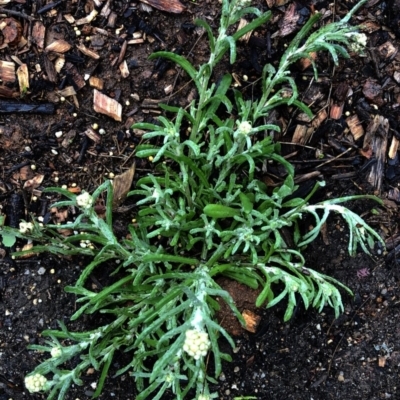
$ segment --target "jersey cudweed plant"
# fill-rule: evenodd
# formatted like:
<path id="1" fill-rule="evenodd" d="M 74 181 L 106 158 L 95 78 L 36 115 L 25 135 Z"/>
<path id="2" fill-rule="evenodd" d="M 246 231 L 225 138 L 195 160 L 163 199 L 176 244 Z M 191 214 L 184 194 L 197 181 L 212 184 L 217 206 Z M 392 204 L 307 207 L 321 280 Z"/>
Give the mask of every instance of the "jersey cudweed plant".
<path id="1" fill-rule="evenodd" d="M 91 194 L 85 193 L 77 196 L 59 188 L 46 189 L 63 197 L 54 207 L 78 207 L 82 213 L 72 222 L 41 227 L 36 221 L 21 224 L 21 232 L 13 232 L 18 237 L 32 239 L 36 245 L 30 252 L 50 252 L 62 255 L 86 255 L 92 258 L 74 286 L 67 287 L 65 291 L 76 294 L 80 307 L 72 317 L 73 321 L 83 314 L 106 313 L 110 322 L 91 331 L 71 333 L 61 321 L 59 330 L 44 330 L 47 342 L 30 348 L 49 353 L 50 357 L 39 365 L 26 378 L 25 385 L 30 392 L 49 391 L 47 399 L 64 399 L 71 384 L 82 384 L 80 377 L 91 366 L 100 372 L 94 397 L 99 397 L 117 351 L 128 352 L 130 361 L 116 372 L 116 376 L 127 373 L 135 379 L 138 393 L 136 399 L 162 399 L 167 390 L 177 399 L 193 398 L 207 400 L 218 396 L 209 387 L 221 373 L 222 361 L 231 359 L 219 347 L 220 340 L 226 340 L 234 347 L 232 339 L 215 318 L 219 305 L 217 299 L 225 300 L 242 323 L 242 318 L 229 294 L 218 285 L 215 277 L 224 276 L 261 290 L 255 305 L 270 307 L 285 299 L 286 303 L 285 321 L 290 319 L 297 301 L 301 298 L 306 308 L 312 306 L 321 311 L 326 304 L 333 308 L 336 316 L 344 309 L 339 288 L 352 292 L 334 279 L 306 266 L 301 250 L 316 238 L 331 212 L 340 214 L 349 225 L 349 252 L 353 255 L 359 245 L 366 253 L 380 237 L 357 215 L 340 204 L 362 196 L 345 197 L 310 205 L 308 201 L 317 188 L 305 198 L 295 198 L 294 169 L 280 154 L 269 133 L 280 130 L 277 126 L 262 123 L 273 108 L 284 105 L 297 107 L 311 116 L 309 108 L 299 100 L 296 84 L 288 68 L 302 57 L 310 58 L 317 76 L 317 70 L 310 53 L 327 50 L 337 64 L 339 55 L 348 57 L 346 46 L 354 49 L 353 38 L 359 44 L 357 29 L 348 24 L 351 17 L 365 0 L 353 8 L 343 20 L 328 24 L 311 33 L 321 15 L 315 14 L 302 28 L 287 48 L 277 66 L 265 65 L 261 79 L 262 96 L 254 101 L 246 100 L 239 91 L 233 92 L 233 101 L 226 95 L 231 88 L 231 77 L 228 73 L 217 84 L 210 81 L 214 68 L 228 51 L 231 63 L 235 62 L 237 40 L 246 33 L 266 23 L 272 15 L 249 7 L 250 0 L 223 0 L 219 31 L 216 38 L 206 21 L 196 22 L 207 31 L 211 52 L 208 62 L 196 68 L 182 56 L 167 52 L 154 53 L 151 58 L 164 57 L 177 63 L 192 78 L 199 95 L 187 109 L 163 106 L 174 118 L 159 117 L 158 124 L 140 123 L 133 127 L 146 131 L 143 137 L 147 141 L 137 149 L 137 157 L 153 157 L 154 174 L 141 178 L 131 194 L 138 201 L 137 223 L 129 226 L 130 236 L 119 240 L 113 233 L 112 216 L 112 184 L 108 180 Z M 95 268 L 109 260 L 119 260 L 120 264 L 115 272 L 115 283 L 96 292 L 84 285 Z M 285 179 L 279 187 L 269 190 L 259 178 L 259 172 L 266 161 L 276 164 L 286 171 Z M 256 15 L 252 22 L 231 36 L 228 31 L 245 14 Z M 308 213 L 315 219 L 314 228 L 303 235 L 298 222 Z M 102 220 L 94 210 L 97 198 L 106 195 L 106 216 Z M 283 228 L 292 233 L 292 246 L 282 235 Z M 68 237 L 61 236 L 60 229 L 78 232 Z M 291 87 L 291 96 L 287 97 L 287 86 Z M 92 245 L 81 247 L 81 241 Z"/>

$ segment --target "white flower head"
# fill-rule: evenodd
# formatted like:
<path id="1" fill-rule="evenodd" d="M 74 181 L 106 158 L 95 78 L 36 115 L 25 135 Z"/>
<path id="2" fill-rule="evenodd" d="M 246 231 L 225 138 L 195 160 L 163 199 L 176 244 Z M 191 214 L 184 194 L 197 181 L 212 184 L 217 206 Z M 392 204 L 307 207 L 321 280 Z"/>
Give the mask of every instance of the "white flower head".
<path id="1" fill-rule="evenodd" d="M 53 358 L 57 358 L 61 356 L 62 354 L 62 349 L 59 347 L 54 347 L 52 348 L 50 353 Z"/>
<path id="2" fill-rule="evenodd" d="M 210 396 L 208 395 L 201 394 L 197 399 L 198 400 L 210 400 Z"/>
<path id="3" fill-rule="evenodd" d="M 19 231 L 23 234 L 29 233 L 33 230 L 34 226 L 33 223 L 29 222 L 20 222 L 19 227 Z"/>
<path id="4" fill-rule="evenodd" d="M 211 345 L 207 332 L 201 331 L 197 329 L 191 329 L 186 331 L 185 337 L 185 341 L 183 346 L 183 350 L 190 356 L 197 360 L 206 355 Z"/>
<path id="5" fill-rule="evenodd" d="M 34 393 L 39 392 L 45 390 L 48 381 L 47 380 L 44 376 L 38 373 L 36 373 L 36 374 L 25 377 L 25 386 L 30 393 Z"/>
<path id="6" fill-rule="evenodd" d="M 83 193 L 77 196 L 76 198 L 76 202 L 78 206 L 85 209 L 90 208 L 93 204 L 93 199 L 91 195 L 87 192 L 83 192 Z"/>
<path id="7" fill-rule="evenodd" d="M 345 34 L 350 40 L 350 42 L 348 46 L 350 51 L 361 53 L 365 48 L 367 43 L 367 37 L 364 33 L 354 32 L 350 32 Z"/>

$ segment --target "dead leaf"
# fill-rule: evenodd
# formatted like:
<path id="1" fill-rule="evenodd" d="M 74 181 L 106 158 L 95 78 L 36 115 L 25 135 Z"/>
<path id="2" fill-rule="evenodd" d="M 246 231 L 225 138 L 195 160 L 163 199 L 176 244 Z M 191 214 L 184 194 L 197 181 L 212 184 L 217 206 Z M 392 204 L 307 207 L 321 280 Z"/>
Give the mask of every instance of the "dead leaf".
<path id="1" fill-rule="evenodd" d="M 36 174 L 32 179 L 27 180 L 24 184 L 23 188 L 28 191 L 32 191 L 38 187 L 39 187 L 42 182 L 44 178 L 44 175 L 40 174 Z"/>
<path id="2" fill-rule="evenodd" d="M 119 207 L 124 201 L 131 187 L 133 179 L 135 172 L 135 162 L 129 169 L 123 173 L 114 177 L 113 182 L 113 210 Z"/>
<path id="3" fill-rule="evenodd" d="M 183 12 L 186 8 L 179 0 L 139 0 L 142 2 L 162 11 L 164 11 L 174 13 L 179 13 Z"/>

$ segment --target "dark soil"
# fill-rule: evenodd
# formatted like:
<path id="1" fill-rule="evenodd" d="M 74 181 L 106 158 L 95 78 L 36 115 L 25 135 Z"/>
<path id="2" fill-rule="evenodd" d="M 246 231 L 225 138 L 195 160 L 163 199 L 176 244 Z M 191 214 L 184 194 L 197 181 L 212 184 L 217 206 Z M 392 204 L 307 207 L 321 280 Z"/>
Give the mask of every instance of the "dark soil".
<path id="1" fill-rule="evenodd" d="M 372 0 L 355 17 L 353 22 L 367 25 L 368 47 L 364 57 L 354 56 L 334 67 L 326 55 L 319 55 L 317 61 L 320 77 L 316 83 L 310 68 L 302 71 L 300 65 L 292 68 L 305 102 L 312 104 L 314 114 L 327 109 L 327 116 L 318 126 L 302 122 L 294 109 L 277 110 L 272 117 L 282 126 L 284 134 L 275 139 L 282 142 L 282 150 L 303 180 L 300 187 L 306 191 L 318 174 L 326 180 L 327 186 L 317 194 L 321 199 L 356 194 L 376 194 L 386 201 L 384 207 L 362 200 L 348 205 L 381 233 L 389 250 L 376 248 L 372 256 L 360 254 L 351 259 L 347 254 L 348 235 L 343 221 L 336 217 L 330 219 L 323 235 L 308 248 L 305 255 L 310 267 L 335 277 L 354 291 L 354 298 L 344 295 L 345 313 L 336 320 L 331 309 L 305 311 L 300 301 L 291 320 L 283 324 L 284 303 L 272 309 L 251 309 L 262 318 L 255 334 L 240 330 L 228 313 L 220 317 L 232 333 L 238 334 L 232 362 L 225 364 L 217 388 L 220 399 L 233 399 L 238 396 L 254 396 L 258 399 L 374 399 L 400 399 L 400 331 L 399 264 L 395 254 L 399 252 L 399 152 L 393 147 L 400 138 L 400 2 Z M 186 107 L 194 94 L 192 86 L 183 72 L 168 62 L 147 60 L 156 49 L 178 51 L 197 66 L 208 58 L 206 35 L 193 25 L 194 18 L 204 18 L 216 29 L 220 10 L 219 1 L 182 1 L 187 9 L 179 15 L 153 9 L 150 13 L 135 8 L 126 1 L 111 1 L 111 10 L 118 16 L 114 27 L 106 26 L 111 22 L 100 15 L 91 23 L 78 27 L 82 33 L 79 37 L 63 16 L 70 13 L 76 20 L 86 16 L 93 6 L 92 2 L 61 1 L 52 11 L 38 13 L 48 2 L 27 0 L 9 3 L 6 8 L 17 12 L 12 18 L 20 22 L 22 37 L 29 38 L 33 22 L 26 15 L 42 20 L 47 32 L 46 41 L 55 32 L 72 45 L 68 60 L 76 69 L 73 73 L 64 69 L 51 81 L 47 64 L 56 60 L 32 41 L 20 48 L 12 44 L 0 46 L 0 60 L 15 63 L 15 56 L 29 67 L 30 89 L 15 101 L 19 104 L 53 104 L 56 110 L 50 115 L 4 113 L 6 98 L 0 101 L 0 200 L 6 224 L 15 226 L 31 212 L 45 217 L 50 203 L 42 192 L 43 187 L 66 185 L 92 191 L 111 173 L 120 174 L 132 165 L 136 145 L 141 139 L 129 128 L 134 122 L 152 120 L 162 111 L 156 106 L 147 104 L 152 99 Z M 46 396 L 28 394 L 23 385 L 24 376 L 41 361 L 41 355 L 26 349 L 27 344 L 42 343 L 41 330 L 57 327 L 57 320 L 63 320 L 71 330 L 89 329 L 99 323 L 99 316 L 85 317 L 74 323 L 68 321 L 76 308 L 75 297 L 64 292 L 63 288 L 77 279 L 86 260 L 62 259 L 49 255 L 13 260 L 5 247 L 0 260 L 0 399 L 40 399 Z M 297 22 L 292 26 L 296 33 L 314 9 L 326 13 L 325 23 L 330 20 L 332 10 L 338 16 L 345 16 L 349 2 L 337 1 L 335 11 L 327 1 L 289 2 L 279 7 L 272 6 L 275 2 L 255 0 L 253 4 L 266 11 L 269 3 L 273 12 L 272 22 L 255 32 L 249 42 L 238 44 L 238 63 L 231 67 L 226 59 L 215 73 L 215 82 L 227 71 L 236 74 L 247 96 L 257 96 L 257 81 L 264 63 L 277 63 L 293 33 L 282 37 L 283 18 L 293 6 Z M 122 123 L 93 111 L 93 89 L 88 83 L 78 91 L 74 77 L 87 74 L 104 80 L 103 92 L 123 104 Z M 348 115 L 357 116 L 365 132 L 377 115 L 386 120 L 387 131 L 378 130 L 386 144 L 380 154 L 373 146 L 374 139 L 354 138 L 346 121 Z M 127 375 L 108 379 L 101 399 L 135 399 L 134 381 Z M 129 45 L 122 59 L 127 61 L 130 74 L 125 80 L 114 62 L 120 54 L 124 39 L 131 40 L 134 31 L 146 34 L 143 43 Z M 87 399 L 94 392 L 92 386 L 99 376 L 89 371 L 82 387 L 73 387 L 65 399 Z M 225 282 L 226 289 L 233 292 L 242 308 L 250 309 L 255 294 L 246 287 Z M 104 265 L 91 276 L 91 285 L 107 285 L 113 265 Z M 115 216 L 116 229 L 123 229 L 135 215 L 129 207 Z M 81 42 L 101 55 L 98 60 L 85 56 L 74 47 Z M 76 102 L 70 95 L 63 103 L 56 91 L 72 85 L 76 88 Z M 150 163 L 137 160 L 135 181 L 151 169 Z M 25 182 L 42 174 L 44 179 L 35 190 L 24 187 Z M 88 137 L 86 132 L 95 122 L 106 134 Z M 312 135 L 298 139 L 298 126 L 312 127 Z M 343 82 L 351 89 L 343 99 L 334 93 Z M 343 112 L 336 120 L 329 112 L 335 104 L 343 105 Z M 123 364 L 125 355 L 120 355 L 111 368 L 115 371 Z M 6 84 L 1 76 L 8 91 L 18 92 L 18 82 Z M 371 173 L 383 181 L 379 188 L 371 179 Z M 108 36 L 102 35 L 93 28 L 106 29 Z M 170 84 L 174 89 L 167 95 L 165 90 Z"/>

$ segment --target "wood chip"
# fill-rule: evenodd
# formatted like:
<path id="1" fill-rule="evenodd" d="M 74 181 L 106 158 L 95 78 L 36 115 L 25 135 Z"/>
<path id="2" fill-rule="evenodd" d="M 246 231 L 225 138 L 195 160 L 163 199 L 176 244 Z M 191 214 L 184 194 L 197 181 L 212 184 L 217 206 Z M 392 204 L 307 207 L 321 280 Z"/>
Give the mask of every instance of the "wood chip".
<path id="1" fill-rule="evenodd" d="M 128 41 L 127 44 L 140 44 L 144 43 L 144 39 L 143 38 L 139 38 L 137 39 L 133 39 Z"/>
<path id="2" fill-rule="evenodd" d="M 104 114 L 112 118 L 117 121 L 122 121 L 122 105 L 115 100 L 105 95 L 96 89 L 94 89 L 93 105 L 94 111 L 99 113 Z"/>
<path id="3" fill-rule="evenodd" d="M 68 23 L 73 24 L 75 23 L 75 18 L 70 14 L 64 14 L 64 17 Z"/>
<path id="4" fill-rule="evenodd" d="M 25 94 L 29 87 L 29 73 L 28 68 L 26 64 L 22 64 L 17 70 L 17 74 L 19 85 L 21 95 Z"/>
<path id="5" fill-rule="evenodd" d="M 302 58 L 298 61 L 298 65 L 300 70 L 303 71 L 310 67 L 312 65 L 312 61 L 315 61 L 317 57 L 317 53 L 315 52 L 311 52 L 310 54 L 310 58 L 305 58 L 307 57 Z"/>
<path id="6" fill-rule="evenodd" d="M 13 62 L 7 61 L 1 61 L 0 59 L 0 78 L 3 83 L 14 83 L 16 79 L 15 69 L 15 65 Z"/>
<path id="7" fill-rule="evenodd" d="M 94 51 L 89 49 L 85 46 L 82 44 L 80 44 L 76 46 L 83 54 L 93 59 L 98 60 L 100 57 L 100 55 Z"/>
<path id="8" fill-rule="evenodd" d="M 390 58 L 397 54 L 398 49 L 395 47 L 393 45 L 390 41 L 387 41 L 377 48 L 382 58 Z"/>
<path id="9" fill-rule="evenodd" d="M 76 92 L 73 86 L 70 86 L 66 87 L 62 90 L 57 91 L 57 94 L 61 97 L 67 97 L 76 95 Z"/>
<path id="10" fill-rule="evenodd" d="M 381 29 L 381 25 L 374 21 L 370 20 L 369 20 L 361 23 L 360 26 L 362 29 L 364 31 L 368 33 L 372 33 Z"/>
<path id="11" fill-rule="evenodd" d="M 55 69 L 57 73 L 60 73 L 65 64 L 65 60 L 64 56 L 61 56 L 57 58 L 54 64 Z"/>
<path id="12" fill-rule="evenodd" d="M 242 315 L 245 321 L 245 329 L 250 332 L 255 333 L 257 329 L 257 327 L 261 319 L 262 318 L 253 312 L 247 309 L 243 310 Z"/>
<path id="13" fill-rule="evenodd" d="M 98 15 L 98 11 L 94 9 L 85 17 L 75 21 L 76 26 L 77 25 L 81 25 L 88 24 Z"/>
<path id="14" fill-rule="evenodd" d="M 129 69 L 126 61 L 124 60 L 119 66 L 120 71 L 123 78 L 127 78 L 128 77 L 130 73 L 129 74 Z"/>
<path id="15" fill-rule="evenodd" d="M 302 125 L 298 124 L 295 129 L 295 131 L 293 135 L 292 140 L 293 143 L 306 144 L 309 140 L 313 130 L 309 130 L 306 125 Z"/>
<path id="16" fill-rule="evenodd" d="M 70 50 L 72 46 L 72 45 L 65 41 L 65 40 L 59 39 L 61 40 L 56 40 L 50 44 L 45 48 L 45 51 L 48 52 L 64 53 Z"/>
<path id="17" fill-rule="evenodd" d="M 347 118 L 346 117 L 346 122 L 355 141 L 362 137 L 364 134 L 364 130 L 359 119 L 357 114 L 352 115 Z"/>
<path id="18" fill-rule="evenodd" d="M 396 156 L 399 146 L 399 139 L 398 139 L 394 136 L 393 136 L 389 150 L 388 155 L 388 156 L 390 159 L 394 159 Z"/>
<path id="19" fill-rule="evenodd" d="M 95 88 L 99 90 L 102 90 L 104 86 L 104 82 L 103 79 L 97 77 L 91 76 L 89 79 L 89 84 L 90 86 Z"/>
<path id="20" fill-rule="evenodd" d="M 98 144 L 101 142 L 101 137 L 95 130 L 90 127 L 84 132 L 85 135 L 95 143 Z"/>
<path id="21" fill-rule="evenodd" d="M 251 30 L 240 38 L 239 41 L 241 41 L 247 43 L 249 40 L 253 32 L 253 30 Z M 241 18 L 238 25 L 237 30 L 238 31 L 243 28 L 250 23 L 246 20 L 247 19 Z"/>

